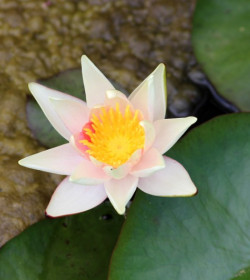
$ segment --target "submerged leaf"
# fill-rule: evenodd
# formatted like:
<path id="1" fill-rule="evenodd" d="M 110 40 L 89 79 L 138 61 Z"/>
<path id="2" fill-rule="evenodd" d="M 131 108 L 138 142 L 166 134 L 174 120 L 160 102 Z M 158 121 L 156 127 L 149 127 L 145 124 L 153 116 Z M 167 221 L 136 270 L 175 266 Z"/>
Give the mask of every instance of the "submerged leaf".
<path id="1" fill-rule="evenodd" d="M 46 219 L 30 227 L 21 234 L 7 243 L 0 251 L 0 279 L 22 280 L 35 279 L 39 280 L 60 279 L 67 280 L 88 279 L 103 280 L 107 278 L 108 264 L 113 249 L 123 220 L 122 216 L 118 216 L 110 205 L 106 203 L 93 210 L 86 213 L 57 219 Z"/>

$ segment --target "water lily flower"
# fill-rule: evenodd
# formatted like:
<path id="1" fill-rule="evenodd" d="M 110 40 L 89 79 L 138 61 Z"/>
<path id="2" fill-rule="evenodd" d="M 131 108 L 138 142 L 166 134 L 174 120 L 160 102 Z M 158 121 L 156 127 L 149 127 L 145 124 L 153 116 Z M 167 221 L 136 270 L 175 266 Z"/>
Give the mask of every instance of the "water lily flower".
<path id="1" fill-rule="evenodd" d="M 99 205 L 108 197 L 114 207 L 119 214 L 124 214 L 126 205 L 133 195 L 137 187 L 146 193 L 158 196 L 193 196 L 196 192 L 196 188 L 184 167 L 180 163 L 162 154 L 170 149 L 189 127 L 196 121 L 196 117 L 165 119 L 166 105 L 166 93 L 165 66 L 161 64 L 136 88 L 128 99 L 122 92 L 118 91 L 94 64 L 84 55 L 81 60 L 83 78 L 87 102 L 61 92 L 48 88 L 37 83 L 30 83 L 29 88 L 48 119 L 54 127 L 69 143 L 29 156 L 19 161 L 19 164 L 26 167 L 67 176 L 56 189 L 46 210 L 46 214 L 53 217 L 73 214 L 85 211 Z"/>

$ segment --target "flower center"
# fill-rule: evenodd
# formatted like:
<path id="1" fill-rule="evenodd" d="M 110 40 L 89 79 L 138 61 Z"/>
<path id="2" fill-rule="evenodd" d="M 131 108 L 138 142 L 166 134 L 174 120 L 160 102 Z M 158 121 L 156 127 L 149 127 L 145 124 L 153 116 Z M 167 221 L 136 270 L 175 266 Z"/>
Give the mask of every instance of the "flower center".
<path id="1" fill-rule="evenodd" d="M 120 110 L 118 102 L 115 109 L 111 108 L 102 108 L 99 117 L 93 114 L 90 121 L 91 128 L 85 125 L 83 129 L 84 133 L 89 137 L 79 141 L 89 148 L 86 151 L 89 155 L 94 157 L 95 159 L 108 165 L 110 165 L 116 168 L 128 161 L 129 159 L 135 151 L 144 147 L 145 139 L 145 133 L 143 127 L 139 124 L 140 122 L 139 116 L 140 112 L 137 110 L 134 112 L 131 111 L 130 106 L 127 106 L 123 114 Z"/>

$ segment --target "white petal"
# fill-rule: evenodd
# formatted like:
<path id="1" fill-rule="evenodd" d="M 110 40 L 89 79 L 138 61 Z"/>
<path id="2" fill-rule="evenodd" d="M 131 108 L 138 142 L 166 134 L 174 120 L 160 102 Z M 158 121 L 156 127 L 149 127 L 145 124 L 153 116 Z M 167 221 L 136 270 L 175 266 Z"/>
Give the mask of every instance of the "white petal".
<path id="1" fill-rule="evenodd" d="M 121 179 L 128 175 L 128 174 L 132 168 L 134 166 L 139 162 L 142 156 L 142 149 L 139 149 L 135 151 L 128 160 L 127 162 L 117 168 L 115 168 L 111 166 L 107 166 L 107 165 L 103 167 L 104 172 L 110 177 L 114 178 L 115 179 Z M 97 163 L 100 167 L 101 166 L 99 162 L 99 164 Z"/>
<path id="2" fill-rule="evenodd" d="M 197 121 L 196 117 L 189 116 L 191 117 L 182 118 L 170 119 L 157 120 L 159 121 L 154 122 L 154 124 L 156 135 L 153 145 L 159 152 L 163 154 L 172 147 L 191 125 Z"/>
<path id="3" fill-rule="evenodd" d="M 138 187 L 143 191 L 149 194 L 157 196 L 191 196 L 196 194 L 197 190 L 185 168 L 181 164 L 174 160 L 170 158 L 164 156 L 165 164 L 165 168 L 156 172 L 150 176 L 145 178 L 140 178 Z"/>
<path id="4" fill-rule="evenodd" d="M 111 177 L 115 179 L 121 179 L 125 177 L 129 172 L 131 168 L 131 164 L 130 163 L 126 163 L 116 168 L 115 168 L 111 166 L 107 166 L 103 167 L 104 172 L 110 177 Z"/>
<path id="5" fill-rule="evenodd" d="M 165 167 L 165 163 L 163 157 L 155 148 L 152 148 L 143 154 L 139 163 L 135 166 L 130 174 L 137 177 L 144 177 L 148 176 L 157 171 L 164 168 Z"/>
<path id="6" fill-rule="evenodd" d="M 126 95 L 119 91 L 115 89 L 112 90 L 107 90 L 106 92 L 106 96 L 107 100 L 111 100 L 115 98 L 120 98 L 127 101 L 129 100 L 127 99 Z"/>
<path id="7" fill-rule="evenodd" d="M 71 144 L 65 144 L 39 153 L 27 157 L 19 161 L 19 164 L 26 167 L 43 171 L 64 175 L 70 175 L 77 166 L 85 159 L 79 154 L 77 152 Z"/>
<path id="8" fill-rule="evenodd" d="M 129 175 L 124 178 L 119 180 L 113 179 L 104 183 L 105 189 L 110 201 L 116 210 L 119 214 L 124 214 L 126 205 L 133 195 L 136 189 L 138 182 L 138 178 L 137 178 L 133 176 Z"/>
<path id="9" fill-rule="evenodd" d="M 50 100 L 51 98 L 67 100 L 72 100 L 76 102 L 83 103 L 84 103 L 84 101 L 64 93 L 48 88 L 37 83 L 29 83 L 29 88 L 31 92 L 43 111 L 45 115 L 53 126 L 65 139 L 69 140 L 71 134 L 70 130 L 66 127 L 61 119 L 55 111 L 54 107 L 51 102 Z"/>
<path id="10" fill-rule="evenodd" d="M 54 193 L 46 210 L 46 213 L 48 216 L 55 217 L 74 214 L 82 212 L 90 209 L 98 205 L 104 201 L 107 196 L 103 185 L 88 186 L 77 184 L 70 182 L 68 177 L 66 177 L 57 188 Z"/>
<path id="11" fill-rule="evenodd" d="M 164 64 L 160 64 L 137 88 L 133 91 L 129 98 L 135 109 L 137 109 L 136 105 L 139 106 L 140 102 L 145 109 L 145 105 L 148 104 L 149 117 L 153 120 L 164 119 L 166 112 L 166 85 L 165 68 Z"/>
<path id="12" fill-rule="evenodd" d="M 155 130 L 154 126 L 151 122 L 147 121 L 141 121 L 140 124 L 144 129 L 145 133 L 145 138 L 144 151 L 146 151 L 151 147 L 155 140 Z"/>
<path id="13" fill-rule="evenodd" d="M 142 156 L 143 152 L 142 149 L 139 149 L 135 151 L 131 156 L 127 162 L 128 163 L 129 163 L 131 167 L 132 167 L 137 164 L 140 160 Z"/>
<path id="14" fill-rule="evenodd" d="M 153 82 L 153 78 L 150 76 L 129 96 L 129 99 L 134 108 L 137 109 L 141 111 L 145 120 L 153 121 L 153 113 L 154 93 Z M 133 93 L 136 92 L 136 94 Z"/>
<path id="15" fill-rule="evenodd" d="M 70 177 L 70 181 L 75 183 L 87 185 L 95 185 L 100 184 L 109 179 L 109 176 L 105 173 L 101 167 L 94 165 L 91 161 L 87 160 L 84 159 L 75 169 Z"/>
<path id="16" fill-rule="evenodd" d="M 115 109 L 116 109 L 117 102 L 119 104 L 119 108 L 122 113 L 124 113 L 127 106 L 133 107 L 132 106 L 132 105 L 127 98 L 123 93 L 117 90 L 109 90 L 106 92 L 106 96 L 105 105 L 108 106 L 109 106 Z"/>
<path id="17" fill-rule="evenodd" d="M 71 135 L 70 142 L 70 143 L 72 146 L 77 152 L 77 153 L 81 154 L 81 156 L 85 159 L 89 159 L 89 156 L 86 152 L 85 154 L 85 150 L 81 147 L 84 145 L 79 142 L 81 140 L 80 133 L 73 135 Z"/>
<path id="18" fill-rule="evenodd" d="M 106 91 L 114 89 L 114 87 L 98 68 L 90 61 L 86 55 L 83 55 L 81 59 L 82 67 L 82 71 L 83 79 L 86 95 L 87 104 L 89 108 L 93 107 L 96 105 L 103 104 L 105 100 Z"/>
<path id="19" fill-rule="evenodd" d="M 50 100 L 54 106 L 56 112 L 61 119 L 72 135 L 80 132 L 85 124 L 89 121 L 89 111 L 90 111 L 85 102 L 77 102 L 74 100 L 64 100 L 60 99 L 50 98 Z"/>
<path id="20" fill-rule="evenodd" d="M 101 112 L 104 110 L 106 110 L 106 106 L 102 105 L 98 106 L 95 106 L 91 108 L 89 116 L 90 116 L 89 119 L 91 120 L 93 115 L 98 116 L 103 113 Z"/>

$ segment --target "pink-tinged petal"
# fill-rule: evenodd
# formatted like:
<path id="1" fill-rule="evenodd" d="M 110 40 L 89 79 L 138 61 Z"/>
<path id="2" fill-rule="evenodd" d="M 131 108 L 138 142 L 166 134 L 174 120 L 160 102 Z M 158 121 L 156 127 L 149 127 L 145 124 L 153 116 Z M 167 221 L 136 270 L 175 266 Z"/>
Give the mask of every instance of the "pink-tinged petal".
<path id="1" fill-rule="evenodd" d="M 64 124 L 71 133 L 71 134 L 75 134 L 80 132 L 85 124 L 86 123 L 88 122 L 89 116 L 89 111 L 90 111 L 85 102 L 77 102 L 74 100 L 66 100 L 51 98 L 50 100 L 54 106 L 56 112 Z"/>
<path id="2" fill-rule="evenodd" d="M 86 55 L 83 55 L 81 59 L 82 69 L 83 80 L 85 89 L 86 95 L 87 104 L 89 108 L 93 107 L 96 105 L 103 104 L 105 100 L 106 91 L 109 90 L 115 89 L 111 83 L 109 81 L 97 67 L 90 61 Z"/>
<path id="3" fill-rule="evenodd" d="M 133 91 L 129 98 L 129 99 L 136 110 L 138 105 L 139 106 L 140 102 L 145 109 L 147 103 L 149 114 L 150 120 L 156 120 L 165 118 L 166 110 L 166 101 L 167 97 L 166 90 L 166 85 L 165 68 L 164 64 L 160 64 L 137 88 Z"/>
<path id="4" fill-rule="evenodd" d="M 81 103 L 85 103 L 81 100 L 67 94 L 48 88 L 37 83 L 29 83 L 29 88 L 31 92 L 43 111 L 45 115 L 53 126 L 65 139 L 69 140 L 71 134 L 70 130 L 66 127 L 62 120 L 56 112 L 55 109 L 50 100 L 52 98 L 73 101 Z"/>
<path id="5" fill-rule="evenodd" d="M 83 141 L 82 133 L 76 133 L 76 134 L 71 136 L 70 141 L 70 143 L 74 149 L 86 159 L 89 159 L 89 155 L 86 153 L 87 147 L 80 142 L 82 139 Z"/>
<path id="6" fill-rule="evenodd" d="M 77 166 L 84 160 L 82 156 L 73 148 L 71 144 L 65 144 L 39 153 L 27 157 L 19 161 L 19 164 L 26 167 L 38 170 L 59 174 L 64 175 L 70 175 Z"/>
<path id="7" fill-rule="evenodd" d="M 104 183 L 105 189 L 110 201 L 116 210 L 119 214 L 124 214 L 126 205 L 133 195 L 136 189 L 138 182 L 138 178 L 137 178 L 133 176 L 129 175 L 124 178 L 119 180 L 113 179 Z"/>
<path id="8" fill-rule="evenodd" d="M 117 90 L 108 90 L 106 93 L 106 97 L 105 104 L 106 106 L 111 107 L 115 109 L 117 104 L 119 104 L 119 109 L 120 109 L 122 113 L 124 113 L 127 106 L 133 107 L 132 106 L 132 105 L 127 98 L 123 93 Z"/>
<path id="9" fill-rule="evenodd" d="M 134 108 L 140 110 L 142 113 L 145 120 L 149 120 L 152 121 L 153 119 L 153 109 L 154 97 L 153 90 L 154 92 L 153 85 L 153 81 L 152 77 L 149 77 L 129 96 L 129 99 Z"/>
<path id="10" fill-rule="evenodd" d="M 46 213 L 48 216 L 55 217 L 74 214 L 86 211 L 102 203 L 107 197 L 105 190 L 103 185 L 89 186 L 77 184 L 69 181 L 69 177 L 66 177 L 57 188 L 54 193 L 52 197 L 46 210 Z"/>
<path id="11" fill-rule="evenodd" d="M 132 166 L 130 167 L 132 167 L 137 164 L 140 160 L 142 156 L 143 152 L 142 149 L 139 149 L 135 151 L 131 156 L 127 162 L 128 163 Z"/>
<path id="12" fill-rule="evenodd" d="M 159 152 L 163 154 L 173 146 L 177 141 L 186 131 L 191 125 L 197 121 L 197 118 L 195 117 L 190 116 L 185 118 L 165 119 L 156 121 L 154 124 L 156 135 L 153 145 Z"/>
<path id="13" fill-rule="evenodd" d="M 70 181 L 75 183 L 89 185 L 95 185 L 100 184 L 108 180 L 110 177 L 106 175 L 106 174 L 102 169 L 101 167 L 94 165 L 91 161 L 84 159 L 75 169 L 71 175 L 70 177 Z"/>
<path id="14" fill-rule="evenodd" d="M 96 159 L 92 156 L 89 156 L 89 160 L 95 165 L 99 167 L 103 167 L 104 165 L 104 163 Z"/>
<path id="15" fill-rule="evenodd" d="M 121 179 L 125 177 L 129 172 L 131 169 L 131 165 L 129 163 L 125 163 L 117 168 L 115 168 L 111 166 L 107 166 L 103 167 L 104 172 L 110 177 L 114 178 L 115 179 Z"/>
<path id="16" fill-rule="evenodd" d="M 116 179 L 121 179 L 128 175 L 129 171 L 130 172 L 134 165 L 136 165 L 140 160 L 142 156 L 142 149 L 139 149 L 134 152 L 126 163 L 122 165 L 117 168 L 115 168 L 111 166 L 107 166 L 107 165 L 103 167 L 104 172 L 110 177 Z M 97 164 L 97 165 L 101 166 L 101 163 L 98 164 L 98 161 Z"/>
<path id="17" fill-rule="evenodd" d="M 161 170 L 157 171 L 150 176 L 145 178 L 140 178 L 138 187 L 143 191 L 149 194 L 157 196 L 191 196 L 196 194 L 197 190 L 185 168 L 178 162 L 170 158 L 164 156 L 165 168 Z"/>
<path id="18" fill-rule="evenodd" d="M 147 121 L 141 121 L 140 124 L 144 129 L 145 133 L 145 138 L 144 151 L 146 151 L 151 147 L 155 140 L 155 130 L 154 126 L 151 122 Z"/>
<path id="19" fill-rule="evenodd" d="M 89 119 L 90 121 L 93 115 L 98 116 L 103 113 L 101 112 L 106 109 L 106 106 L 102 105 L 104 106 L 101 105 L 100 106 L 96 106 L 92 108 L 91 108 L 89 116 Z"/>
<path id="20" fill-rule="evenodd" d="M 159 170 L 164 168 L 165 166 L 165 162 L 162 155 L 154 148 L 150 148 L 146 153 L 145 152 L 141 158 L 140 162 L 136 165 L 130 173 L 132 175 L 138 177 L 146 177 Z"/>

